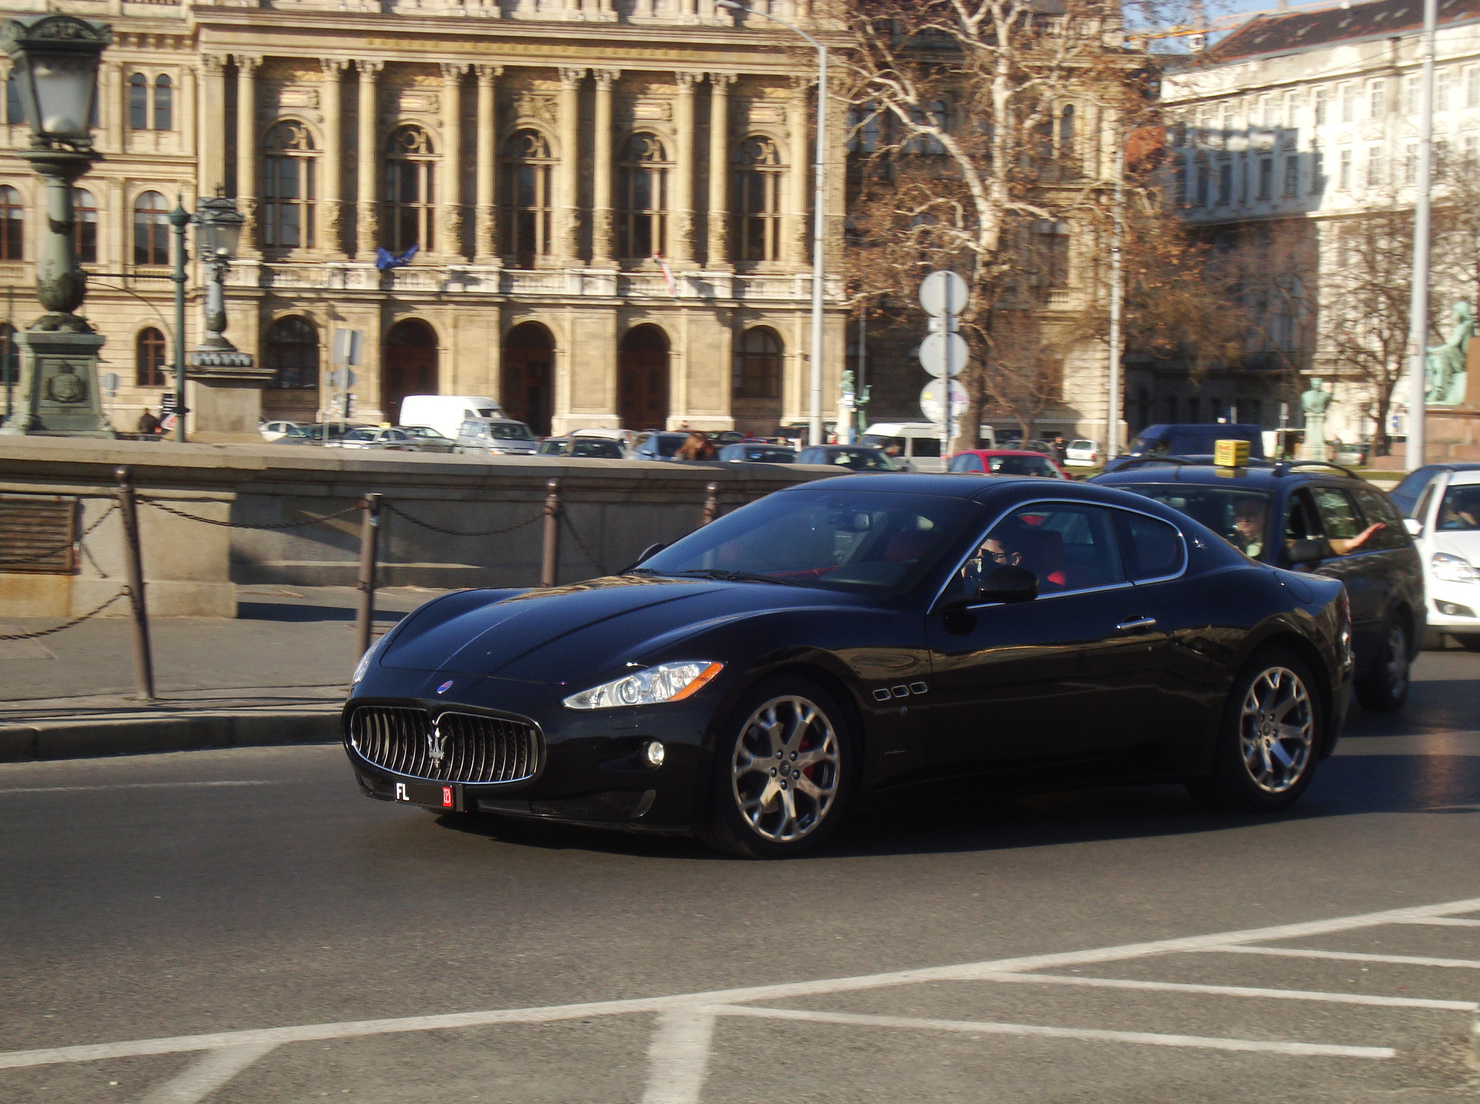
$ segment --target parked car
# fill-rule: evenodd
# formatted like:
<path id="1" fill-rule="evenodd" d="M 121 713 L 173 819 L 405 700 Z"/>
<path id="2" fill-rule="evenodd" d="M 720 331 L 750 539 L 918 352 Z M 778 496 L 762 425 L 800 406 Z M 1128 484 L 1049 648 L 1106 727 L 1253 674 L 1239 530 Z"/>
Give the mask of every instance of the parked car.
<path id="1" fill-rule="evenodd" d="M 1480 471 L 1480 462 L 1449 462 L 1445 463 L 1424 465 L 1408 473 L 1395 487 L 1388 491 L 1389 496 L 1405 516 L 1414 516 L 1414 508 L 1425 488 L 1442 473 L 1455 472 Z"/>
<path id="2" fill-rule="evenodd" d="M 1466 649 L 1480 652 L 1480 465 L 1465 465 L 1463 471 L 1455 468 L 1438 472 L 1423 490 L 1407 522 L 1423 564 L 1427 602 L 1427 622 L 1430 629 L 1453 636 Z"/>
<path id="3" fill-rule="evenodd" d="M 292 421 L 276 420 L 260 423 L 259 428 L 259 433 L 266 441 L 276 441 L 288 436 L 292 430 L 299 427 L 300 423 Z"/>
<path id="4" fill-rule="evenodd" d="M 402 399 L 399 415 L 399 424 L 429 426 L 449 438 L 456 438 L 464 421 L 474 419 L 503 419 L 506 415 L 497 401 L 485 396 L 453 395 L 408 395 Z"/>
<path id="5" fill-rule="evenodd" d="M 414 440 L 418 451 L 430 453 L 453 453 L 456 448 L 455 439 L 446 436 L 434 428 L 426 426 L 414 425 L 399 427 Z"/>
<path id="6" fill-rule="evenodd" d="M 637 441 L 633 453 L 635 460 L 670 461 L 674 459 L 674 455 L 688 438 L 688 431 L 656 431 L 645 434 Z"/>
<path id="7" fill-rule="evenodd" d="M 1397 508 L 1381 490 L 1345 469 L 1319 462 L 1291 462 L 1224 470 L 1208 464 L 1162 460 L 1141 460 L 1119 471 L 1094 476 L 1091 482 L 1135 492 L 1188 514 L 1264 564 L 1343 581 L 1349 595 L 1356 661 L 1355 686 L 1358 698 L 1369 710 L 1388 711 L 1400 708 L 1407 696 L 1411 665 L 1426 634 L 1423 570 L 1419 554 Z M 1373 524 L 1382 525 L 1357 547 L 1342 552 L 1344 545 Z"/>
<path id="8" fill-rule="evenodd" d="M 1167 456 L 1176 458 L 1210 460 L 1214 455 L 1216 442 L 1220 440 L 1242 440 L 1248 443 L 1250 460 L 1262 460 L 1266 457 L 1261 427 L 1255 424 L 1211 423 L 1176 423 L 1147 426 L 1133 439 L 1124 455 L 1107 462 L 1104 470 L 1108 472 L 1117 470 L 1133 460 Z"/>
<path id="9" fill-rule="evenodd" d="M 909 422 L 905 423 L 876 423 L 868 427 L 859 441 L 861 445 L 878 448 L 886 453 L 901 471 L 939 472 L 945 469 L 941 448 L 941 426 L 928 422 Z"/>
<path id="10" fill-rule="evenodd" d="M 322 445 L 336 440 L 355 429 L 366 428 L 353 423 L 316 423 L 314 424 L 300 424 L 289 430 L 281 441 L 297 444 L 311 444 Z"/>
<path id="11" fill-rule="evenodd" d="M 746 856 L 790 856 L 822 841 L 852 805 L 938 799 L 943 790 L 1183 782 L 1214 805 L 1253 811 L 1280 810 L 1298 799 L 1343 728 L 1350 672 L 1349 620 L 1340 582 L 1257 565 L 1199 523 L 1150 499 L 1078 482 L 861 473 L 799 484 L 742 507 L 648 555 L 625 574 L 559 588 L 454 591 L 404 617 L 361 658 L 342 717 L 343 744 L 363 794 L 445 813 L 483 812 L 643 831 L 695 831 L 713 846 Z"/>
<path id="12" fill-rule="evenodd" d="M 1077 438 L 1070 441 L 1066 450 L 1066 464 L 1070 466 L 1083 466 L 1090 467 L 1097 466 L 1100 462 L 1100 451 L 1098 442 L 1090 439 Z"/>
<path id="13" fill-rule="evenodd" d="M 463 454 L 500 455 L 534 455 L 539 442 L 525 423 L 504 419 L 487 419 L 479 418 L 464 421 L 459 428 L 455 443 L 456 451 Z"/>
<path id="14" fill-rule="evenodd" d="M 856 471 L 893 471 L 898 470 L 887 454 L 882 449 L 855 445 L 821 445 L 804 448 L 798 455 L 796 462 L 802 464 L 818 464 L 841 467 Z"/>
<path id="15" fill-rule="evenodd" d="M 332 438 L 325 442 L 326 446 L 349 449 L 367 449 L 387 451 L 417 451 L 416 439 L 403 429 L 386 427 L 359 427 L 351 430 L 338 438 Z"/>
<path id="16" fill-rule="evenodd" d="M 728 445 L 718 451 L 717 460 L 728 462 L 777 463 L 795 463 L 798 455 L 795 449 L 788 446 L 765 442 L 751 442 L 747 441 Z"/>
<path id="17" fill-rule="evenodd" d="M 627 455 L 620 442 L 609 438 L 590 436 L 549 437 L 539 444 L 536 454 L 544 456 L 565 456 L 580 458 L 624 459 Z"/>
<path id="18" fill-rule="evenodd" d="M 1069 479 L 1067 475 L 1050 456 L 1034 451 L 997 449 L 993 450 L 980 449 L 964 451 L 951 456 L 948 467 L 948 471 L 996 475 L 1028 476 L 1058 479 Z"/>

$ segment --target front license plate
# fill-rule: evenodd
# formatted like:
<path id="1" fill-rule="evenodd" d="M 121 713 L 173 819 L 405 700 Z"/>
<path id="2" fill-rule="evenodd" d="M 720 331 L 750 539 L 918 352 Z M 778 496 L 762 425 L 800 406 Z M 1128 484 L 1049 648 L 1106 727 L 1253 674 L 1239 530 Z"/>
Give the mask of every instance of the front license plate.
<path id="1" fill-rule="evenodd" d="M 455 784 L 396 782 L 393 786 L 393 796 L 396 801 L 452 811 L 462 811 L 462 799 L 461 788 Z"/>

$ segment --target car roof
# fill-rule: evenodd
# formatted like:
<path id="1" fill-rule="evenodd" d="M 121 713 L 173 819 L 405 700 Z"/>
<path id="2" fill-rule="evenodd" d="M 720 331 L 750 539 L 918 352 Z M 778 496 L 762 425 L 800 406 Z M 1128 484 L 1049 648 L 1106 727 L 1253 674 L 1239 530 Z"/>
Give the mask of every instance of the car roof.
<path id="1" fill-rule="evenodd" d="M 1015 449 L 965 449 L 951 455 L 953 456 L 969 454 L 985 457 L 1026 456 L 1050 459 L 1047 454 L 1037 450 Z"/>
<path id="2" fill-rule="evenodd" d="M 1239 484 L 1254 489 L 1271 489 L 1283 485 L 1294 485 L 1316 477 L 1342 482 L 1368 482 L 1354 472 L 1336 465 L 1316 461 L 1275 463 L 1251 460 L 1248 465 L 1235 468 L 1218 467 L 1210 463 L 1182 462 L 1158 458 L 1152 461 L 1137 463 L 1095 476 L 1090 482 L 1103 485 L 1134 484 L 1150 481 L 1213 485 Z"/>
<path id="3" fill-rule="evenodd" d="M 1471 485 L 1480 483 L 1480 465 L 1475 465 L 1460 469 L 1453 469 L 1449 485 Z"/>
<path id="4" fill-rule="evenodd" d="M 872 472 L 837 476 L 798 484 L 773 492 L 779 494 L 829 492 L 840 489 L 902 495 L 919 495 L 982 502 L 1001 496 L 1013 500 L 1028 499 L 1081 500 L 1121 506 L 1173 520 L 1180 524 L 1186 518 L 1170 508 L 1135 493 L 1073 480 L 1047 480 L 1037 476 L 1008 476 L 959 473 L 926 474 L 916 473 Z"/>

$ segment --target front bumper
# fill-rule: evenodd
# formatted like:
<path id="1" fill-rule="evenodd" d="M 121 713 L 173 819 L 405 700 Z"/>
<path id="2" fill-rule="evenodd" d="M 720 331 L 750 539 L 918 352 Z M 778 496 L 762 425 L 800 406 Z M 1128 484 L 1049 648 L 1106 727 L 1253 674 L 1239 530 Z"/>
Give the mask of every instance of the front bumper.
<path id="1" fill-rule="evenodd" d="M 1444 631 L 1480 633 L 1480 586 L 1472 582 L 1452 582 L 1434 579 L 1430 576 L 1426 579 L 1428 628 Z"/>

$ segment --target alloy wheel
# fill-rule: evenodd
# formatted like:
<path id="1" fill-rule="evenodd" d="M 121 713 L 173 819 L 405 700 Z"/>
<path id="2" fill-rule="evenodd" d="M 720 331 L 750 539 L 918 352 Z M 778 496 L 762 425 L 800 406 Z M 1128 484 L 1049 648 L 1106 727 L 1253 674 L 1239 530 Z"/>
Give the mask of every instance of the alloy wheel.
<path id="1" fill-rule="evenodd" d="M 838 795 L 842 768 L 839 737 L 832 722 L 821 708 L 803 696 L 787 695 L 771 699 L 755 710 L 745 722 L 736 741 L 731 763 L 731 790 L 739 813 L 758 837 L 776 843 L 793 843 L 813 833 L 828 815 Z"/>
<path id="2" fill-rule="evenodd" d="M 1287 667 L 1270 667 L 1254 679 L 1245 695 L 1240 716 L 1240 742 L 1243 761 L 1250 777 L 1259 789 L 1271 794 L 1282 793 L 1298 783 L 1304 773 L 1313 749 L 1315 734 L 1315 714 L 1308 690 L 1298 675 Z"/>

